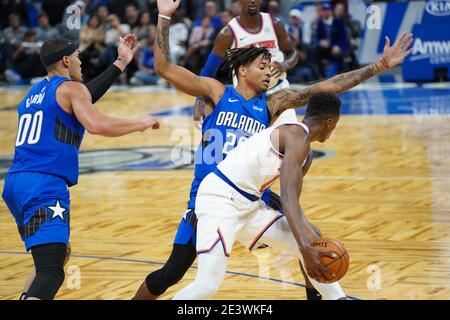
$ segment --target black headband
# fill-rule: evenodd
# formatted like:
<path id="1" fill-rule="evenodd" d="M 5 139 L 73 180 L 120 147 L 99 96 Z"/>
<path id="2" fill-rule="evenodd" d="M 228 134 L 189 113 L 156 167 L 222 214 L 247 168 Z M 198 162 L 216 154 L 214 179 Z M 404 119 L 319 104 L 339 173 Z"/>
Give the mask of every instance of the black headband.
<path id="1" fill-rule="evenodd" d="M 71 43 L 67 46 L 67 47 L 59 51 L 44 57 L 41 56 L 41 60 L 44 65 L 45 66 L 49 66 L 57 62 L 63 58 L 64 56 L 68 56 L 75 52 L 78 48 L 77 44 Z"/>

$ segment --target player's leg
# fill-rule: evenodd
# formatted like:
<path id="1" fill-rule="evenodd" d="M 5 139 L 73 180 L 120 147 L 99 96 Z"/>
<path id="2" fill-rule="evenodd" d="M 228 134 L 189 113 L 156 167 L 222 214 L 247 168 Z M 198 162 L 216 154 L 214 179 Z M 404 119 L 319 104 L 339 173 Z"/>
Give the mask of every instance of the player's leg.
<path id="1" fill-rule="evenodd" d="M 283 211 L 280 196 L 274 192 L 268 189 L 264 193 L 262 199 L 265 204 L 271 208 L 282 213 Z M 307 300 L 322 300 L 321 294 L 317 291 L 309 280 L 300 260 L 299 261 L 299 266 L 305 280 L 305 288 Z"/>
<path id="2" fill-rule="evenodd" d="M 173 300 L 201 300 L 206 299 L 212 296 L 217 292 L 221 285 L 225 276 L 228 258 L 223 252 L 221 247 L 216 245 L 210 252 L 198 255 L 198 265 L 197 274 L 195 280 L 178 292 L 173 298 Z"/>
<path id="3" fill-rule="evenodd" d="M 26 300 L 52 300 L 55 296 L 62 284 L 65 276 L 64 269 L 64 262 L 66 258 L 66 244 L 62 243 L 52 243 L 48 244 L 40 245 L 31 248 L 33 258 L 36 272 L 36 275 L 30 286 L 26 295 Z"/>
<path id="4" fill-rule="evenodd" d="M 36 271 L 37 270 L 33 269 L 28 276 L 24 285 L 24 288 L 20 297 L 19 300 L 24 300 L 27 295 L 28 291 L 36 276 Z M 70 242 L 68 242 L 66 248 L 66 258 L 65 256 L 64 266 L 67 264 L 70 258 L 71 252 L 71 247 Z"/>
<path id="5" fill-rule="evenodd" d="M 192 265 L 196 258 L 196 250 L 195 246 L 196 240 L 196 230 L 197 220 L 194 209 L 188 209 L 180 223 L 174 242 L 171 253 L 169 258 L 163 267 L 149 274 L 138 289 L 133 299 L 136 300 L 154 300 L 164 293 L 170 287 L 180 281 Z"/>
<path id="6" fill-rule="evenodd" d="M 51 175 L 32 173 L 20 173 L 9 175 L 5 180 L 3 197 L 15 219 L 22 239 L 25 243 L 26 251 L 32 250 L 36 276 L 30 275 L 29 280 L 29 289 L 26 296 L 43 299 L 53 299 L 64 278 L 64 264 L 67 254 L 67 243 L 69 239 L 70 201 L 69 191 L 64 180 Z"/>
<path id="7" fill-rule="evenodd" d="M 194 281 L 175 295 L 174 300 L 182 300 L 205 299 L 215 294 L 223 281 L 226 270 L 227 261 L 232 249 L 236 236 L 246 221 L 245 216 L 254 211 L 260 204 L 251 202 L 238 193 L 222 180 L 215 175 L 211 174 L 205 178 L 200 186 L 196 201 L 196 211 L 198 220 L 197 225 L 197 243 L 196 247 L 198 256 L 198 268 L 196 277 Z"/>
<path id="8" fill-rule="evenodd" d="M 259 210 L 246 223 L 238 237 L 238 240 L 252 250 L 255 244 L 259 241 L 267 244 L 272 247 L 295 254 L 303 265 L 303 258 L 300 252 L 297 244 L 290 230 L 286 217 L 278 212 L 268 207 L 264 207 Z M 321 295 L 326 300 L 330 300 L 345 299 L 345 295 L 338 282 L 330 284 L 324 284 L 317 281 L 306 275 L 313 286 Z"/>

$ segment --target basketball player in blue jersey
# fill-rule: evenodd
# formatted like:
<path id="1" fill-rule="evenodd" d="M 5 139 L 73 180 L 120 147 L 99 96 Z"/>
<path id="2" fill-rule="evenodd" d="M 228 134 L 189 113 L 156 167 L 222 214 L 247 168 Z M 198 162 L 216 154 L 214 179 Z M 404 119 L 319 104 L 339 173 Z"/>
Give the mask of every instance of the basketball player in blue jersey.
<path id="1" fill-rule="evenodd" d="M 172 253 L 163 268 L 149 274 L 136 293 L 134 299 L 155 299 L 183 277 L 196 258 L 196 231 L 195 200 L 200 183 L 206 175 L 213 171 L 216 167 L 239 142 L 271 125 L 284 110 L 306 105 L 313 94 L 321 92 L 339 93 L 351 88 L 386 69 L 402 62 L 405 56 L 411 52 L 406 50 L 412 41 L 412 35 L 403 34 L 391 48 L 388 39 L 381 59 L 361 69 L 339 75 L 301 90 L 283 89 L 266 98 L 266 94 L 271 78 L 271 55 L 265 47 L 234 48 L 227 51 L 224 66 L 230 74 L 234 72 L 238 78 L 238 84 L 236 88 L 225 86 L 214 78 L 200 77 L 180 66 L 170 62 L 169 33 L 170 17 L 179 5 L 180 0 L 158 0 L 159 15 L 155 45 L 155 68 L 157 73 L 183 92 L 193 96 L 199 96 L 211 101 L 213 108 L 204 118 L 202 129 L 202 141 L 196 154 L 195 165 L 195 177 L 192 183 L 188 208 L 180 224 L 174 243 Z"/>
<path id="2" fill-rule="evenodd" d="M 41 59 L 48 72 L 47 77 L 32 87 L 28 93 L 18 105 L 18 128 L 13 162 L 6 177 L 2 196 L 16 221 L 20 235 L 27 251 L 31 250 L 35 268 L 35 275 L 26 294 L 25 299 L 53 299 L 64 280 L 64 263 L 70 251 L 68 249 L 70 217 L 71 213 L 69 187 L 76 185 L 78 181 L 78 154 L 85 130 L 92 134 L 114 137 L 134 132 L 159 128 L 159 122 L 153 116 L 145 115 L 135 120 L 127 120 L 110 117 L 99 112 L 92 104 L 92 98 L 98 99 L 100 95 L 106 91 L 104 85 L 98 82 L 90 83 L 90 90 L 82 82 L 81 63 L 77 46 L 65 38 L 55 38 L 45 42 L 40 50 Z M 123 71 L 137 49 L 135 35 L 121 40 L 118 60 L 99 79 L 110 85 L 118 70 Z"/>

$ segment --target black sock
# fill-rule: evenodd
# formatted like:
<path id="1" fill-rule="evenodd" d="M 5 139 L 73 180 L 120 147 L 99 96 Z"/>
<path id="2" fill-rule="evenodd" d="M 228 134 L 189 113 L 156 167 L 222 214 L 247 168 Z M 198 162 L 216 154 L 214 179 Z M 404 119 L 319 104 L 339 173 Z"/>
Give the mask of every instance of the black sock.
<path id="1" fill-rule="evenodd" d="M 305 287 L 306 290 L 307 300 L 322 300 L 322 296 L 321 295 L 316 289 L 312 288 Z"/>

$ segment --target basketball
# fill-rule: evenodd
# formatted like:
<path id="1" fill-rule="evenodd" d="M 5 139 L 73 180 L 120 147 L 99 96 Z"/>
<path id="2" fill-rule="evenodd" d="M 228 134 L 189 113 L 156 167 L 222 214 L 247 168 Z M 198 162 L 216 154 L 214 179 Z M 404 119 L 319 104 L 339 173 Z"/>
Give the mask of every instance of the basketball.
<path id="1" fill-rule="evenodd" d="M 317 247 L 327 251 L 332 251 L 338 255 L 334 258 L 324 255 L 320 259 L 321 263 L 336 275 L 334 276 L 325 273 L 325 277 L 329 280 L 325 283 L 332 283 L 338 281 L 344 277 L 348 270 L 349 264 L 349 256 L 347 251 L 342 243 L 337 240 L 329 238 L 321 238 L 313 241 L 313 247 Z"/>

